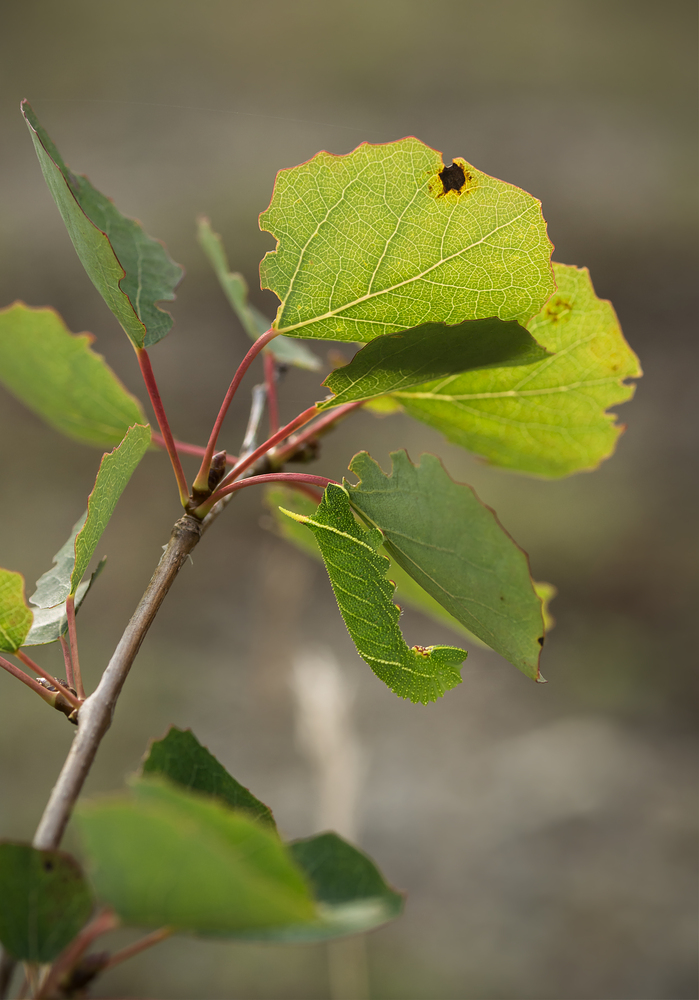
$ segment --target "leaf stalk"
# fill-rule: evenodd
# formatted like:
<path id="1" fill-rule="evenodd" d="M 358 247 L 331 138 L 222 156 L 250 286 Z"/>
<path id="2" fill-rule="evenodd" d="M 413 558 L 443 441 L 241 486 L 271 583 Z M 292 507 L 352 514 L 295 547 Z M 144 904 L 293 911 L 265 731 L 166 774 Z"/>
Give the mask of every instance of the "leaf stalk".
<path id="1" fill-rule="evenodd" d="M 187 483 L 159 392 L 147 350 L 143 348 L 136 348 L 137 357 L 153 409 L 155 413 L 163 440 L 171 462 L 177 483 L 182 506 L 186 507 L 189 497 L 189 491 Z"/>

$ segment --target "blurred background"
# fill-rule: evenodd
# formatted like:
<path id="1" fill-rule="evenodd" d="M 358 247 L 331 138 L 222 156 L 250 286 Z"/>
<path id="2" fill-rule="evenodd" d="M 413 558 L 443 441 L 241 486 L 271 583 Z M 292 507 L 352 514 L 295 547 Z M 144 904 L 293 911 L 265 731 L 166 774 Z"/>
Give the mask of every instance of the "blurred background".
<path id="1" fill-rule="evenodd" d="M 332 691 L 346 694 L 342 731 L 352 760 L 342 821 L 395 885 L 409 894 L 404 918 L 366 938 L 366 973 L 374 1000 L 460 1000 L 464 998 L 695 998 L 695 631 L 689 632 L 695 570 L 696 286 L 696 5 L 688 0 L 440 0 L 355 0 L 344 4 L 311 0 L 123 0 L 117 5 L 84 0 L 5 2 L 0 15 L 1 220 L 0 304 L 54 305 L 74 332 L 89 330 L 124 383 L 145 400 L 130 344 L 81 269 L 43 179 L 17 104 L 27 96 L 67 161 L 164 243 L 188 272 L 172 310 L 177 324 L 151 356 L 176 436 L 202 444 L 246 342 L 195 242 L 195 216 L 204 211 L 224 237 L 232 266 L 247 275 L 254 303 L 273 317 L 275 297 L 258 291 L 258 261 L 274 242 L 256 226 L 278 171 L 326 149 L 336 153 L 413 134 L 451 158 L 456 155 L 541 197 L 557 261 L 589 266 L 598 294 L 611 299 L 646 372 L 635 399 L 619 409 L 628 428 L 613 459 L 594 472 L 551 483 L 492 469 L 406 417 L 355 416 L 326 441 L 317 473 L 340 477 L 354 453 L 365 447 L 386 468 L 390 449 L 438 452 L 454 478 L 472 484 L 530 555 L 534 576 L 557 584 L 556 625 L 543 655 L 544 686 L 533 684 L 493 653 L 474 648 L 463 668 L 463 684 L 427 709 L 395 699 L 357 656 L 344 629 L 323 569 L 271 533 L 260 491 L 245 491 L 193 554 L 144 644 L 88 783 L 90 795 L 120 788 L 145 750 L 171 723 L 192 729 L 233 774 L 272 807 L 285 835 L 308 836 L 328 821 L 328 781 L 304 724 L 313 709 L 303 685 L 320 661 L 332 662 Z M 47 567 L 85 505 L 101 453 L 62 439 L 3 392 L 0 398 L 0 565 L 23 572 L 30 585 Z M 353 996 L 336 979 L 326 946 L 291 948 L 214 943 L 177 938 L 115 970 L 97 984 L 94 995 L 277 1000 Z M 137 471 L 99 547 L 109 565 L 80 615 L 81 663 L 94 686 L 153 569 L 179 508 L 165 455 L 151 454 Z M 4 674 L 0 679 L 0 836 L 30 839 L 74 731 Z M 291 371 L 280 392 L 283 418 L 318 398 L 318 377 Z M 408 611 L 402 624 L 409 643 L 454 643 L 452 633 Z M 223 445 L 238 450 L 250 400 L 242 391 L 226 425 Z M 58 649 L 47 647 L 36 656 L 48 669 L 60 670 Z M 314 345 L 327 367 L 328 345 Z"/>

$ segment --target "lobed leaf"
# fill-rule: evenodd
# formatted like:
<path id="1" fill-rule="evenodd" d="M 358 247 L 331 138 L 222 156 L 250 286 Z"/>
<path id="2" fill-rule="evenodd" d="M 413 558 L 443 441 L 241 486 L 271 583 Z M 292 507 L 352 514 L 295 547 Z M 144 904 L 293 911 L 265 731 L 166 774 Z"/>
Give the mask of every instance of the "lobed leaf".
<path id="1" fill-rule="evenodd" d="M 642 375 L 638 360 L 624 339 L 611 303 L 597 298 L 587 270 L 554 263 L 558 291 L 526 325 L 535 340 L 554 355 L 531 366 L 464 373 L 395 393 L 408 414 L 440 430 L 449 440 L 487 458 L 493 464 L 536 475 L 558 477 L 593 468 L 612 453 L 623 428 L 606 409 L 631 398 L 635 388 L 623 380 Z"/>
<path id="2" fill-rule="evenodd" d="M 151 743 L 142 766 L 142 774 L 147 775 L 160 775 L 186 790 L 204 793 L 211 798 L 248 815 L 264 825 L 277 830 L 271 810 L 261 802 L 246 788 L 233 778 L 211 753 L 201 745 L 191 730 L 181 730 L 172 726 L 164 738 Z"/>
<path id="3" fill-rule="evenodd" d="M 311 517 L 283 510 L 288 516 L 305 525 L 313 532 L 320 548 L 342 616 L 359 654 L 383 682 L 398 696 L 425 704 L 436 699 L 461 682 L 459 666 L 468 655 L 465 651 L 452 646 L 408 647 L 397 624 L 400 612 L 392 600 L 395 585 L 385 577 L 389 562 L 376 551 L 383 540 L 378 530 L 364 531 L 352 516 L 347 489 L 330 483 L 319 506 Z"/>
<path id="4" fill-rule="evenodd" d="M 454 324 L 494 316 L 504 320 L 525 320 L 537 312 L 555 289 L 550 263 L 551 247 L 538 201 L 524 191 L 480 172 L 461 159 L 446 168 L 439 153 L 412 137 L 381 145 L 362 144 L 348 155 L 336 156 L 323 151 L 304 164 L 278 173 L 270 206 L 260 217 L 260 227 L 277 238 L 277 249 L 267 253 L 260 266 L 262 287 L 274 291 L 281 301 L 274 325 L 284 335 L 348 341 L 370 341 L 377 336 L 430 322 Z"/>
<path id="5" fill-rule="evenodd" d="M 23 576 L 19 573 L 0 568 L 0 649 L 4 652 L 14 652 L 23 645 L 32 625 L 33 615 L 26 603 L 24 593 L 25 582 Z"/>
<path id="6" fill-rule="evenodd" d="M 23 403 L 59 431 L 84 443 L 102 446 L 112 446 L 119 443 L 131 424 L 147 422 L 140 404 L 126 389 L 101 356 L 92 350 L 93 336 L 87 333 L 72 335 L 56 311 L 46 308 L 30 308 L 20 301 L 0 311 L 0 382 Z"/>
<path id="7" fill-rule="evenodd" d="M 78 863 L 65 852 L 35 849 L 29 844 L 5 841 L 0 844 L 0 942 L 14 959 L 34 963 L 47 963 L 53 961 L 82 928 L 91 915 L 93 904 L 91 892 Z"/>
<path id="8" fill-rule="evenodd" d="M 203 935 L 229 936 L 244 932 L 315 921 L 315 908 L 305 878 L 274 831 L 212 799 L 151 778 L 134 781 L 132 797 L 121 796 L 78 807 L 77 817 L 90 861 L 90 868 L 99 899 L 111 905 L 125 923 L 155 927 L 166 926 Z"/>
<path id="9" fill-rule="evenodd" d="M 427 323 L 411 329 L 378 337 L 358 352 L 348 364 L 332 372 L 323 383 L 335 396 L 317 405 L 321 411 L 351 401 L 381 396 L 420 384 L 427 380 L 459 373 L 467 370 L 531 364 L 548 356 L 526 330 L 514 321 L 506 322 L 493 317 L 482 320 L 471 320 L 452 326 L 439 323 Z"/>
<path id="10" fill-rule="evenodd" d="M 526 555 L 498 522 L 495 512 L 481 502 L 471 487 L 454 482 L 434 455 L 424 454 L 418 466 L 413 465 L 404 451 L 392 453 L 392 473 L 387 476 L 365 451 L 355 456 L 349 469 L 361 479 L 357 486 L 346 484 L 350 503 L 366 522 L 380 529 L 387 551 L 409 576 L 470 631 L 530 677 L 539 679 L 539 659 L 544 636 L 541 602 L 534 589 Z"/>
<path id="11" fill-rule="evenodd" d="M 198 240 L 207 257 L 230 304 L 247 334 L 255 340 L 268 331 L 273 324 L 248 301 L 248 287 L 242 274 L 231 272 L 221 236 L 212 229 L 209 219 L 201 216 L 198 220 Z M 278 362 L 317 372 L 321 365 L 320 359 L 304 346 L 280 335 L 271 342 L 266 349 L 271 352 Z"/>
<path id="12" fill-rule="evenodd" d="M 28 102 L 23 101 L 21 106 L 45 179 L 57 205 L 77 253 L 88 275 L 136 348 L 148 347 L 158 342 L 169 332 L 173 321 L 170 315 L 155 304 L 161 301 L 172 301 L 184 271 L 169 256 L 162 243 L 149 237 L 137 222 L 122 215 L 111 201 L 94 188 L 86 177 L 73 174 L 66 165 L 52 141 L 42 127 Z"/>

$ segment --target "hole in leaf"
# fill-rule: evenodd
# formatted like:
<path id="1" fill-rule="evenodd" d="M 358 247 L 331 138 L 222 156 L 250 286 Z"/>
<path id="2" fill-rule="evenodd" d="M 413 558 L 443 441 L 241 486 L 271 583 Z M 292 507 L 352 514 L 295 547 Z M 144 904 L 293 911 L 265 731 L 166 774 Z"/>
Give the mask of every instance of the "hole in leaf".
<path id="1" fill-rule="evenodd" d="M 542 646 L 543 647 L 545 639 L 545 637 L 544 636 L 540 636 L 537 640 L 541 647 Z"/>
<path id="2" fill-rule="evenodd" d="M 446 166 L 439 174 L 445 194 L 452 190 L 459 192 L 464 185 L 467 178 L 464 170 L 458 163 L 453 163 L 449 166 Z"/>

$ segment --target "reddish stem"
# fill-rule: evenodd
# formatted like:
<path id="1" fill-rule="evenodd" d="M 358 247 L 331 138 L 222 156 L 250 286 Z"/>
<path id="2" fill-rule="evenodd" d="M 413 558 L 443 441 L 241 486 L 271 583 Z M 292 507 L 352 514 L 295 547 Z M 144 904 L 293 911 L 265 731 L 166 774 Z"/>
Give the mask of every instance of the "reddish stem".
<path id="1" fill-rule="evenodd" d="M 203 517 L 206 512 L 203 508 L 209 508 L 213 503 L 234 492 L 252 485 L 275 482 L 306 484 L 312 485 L 324 489 L 331 483 L 337 484 L 336 481 L 323 477 L 300 473 L 271 473 L 247 478 L 233 483 L 222 489 L 217 490 L 215 494 L 193 512 L 195 516 Z"/>
<path id="2" fill-rule="evenodd" d="M 79 708 L 83 702 L 78 698 L 59 681 L 54 677 L 36 664 L 33 660 L 20 650 L 16 650 L 14 654 L 24 665 L 54 686 L 74 708 Z"/>
<path id="3" fill-rule="evenodd" d="M 233 482 L 247 469 L 279 442 L 285 438 L 297 428 L 310 421 L 317 412 L 315 403 L 274 434 L 254 451 L 239 461 L 220 484 L 215 496 L 219 499 L 218 492 Z M 207 504 L 211 502 L 213 498 L 209 498 Z"/>
<path id="4" fill-rule="evenodd" d="M 65 662 L 66 676 L 68 683 L 71 687 L 75 687 L 72 664 L 69 645 L 66 641 L 64 636 L 60 636 L 60 643 Z"/>
<path id="5" fill-rule="evenodd" d="M 136 352 L 143 377 L 173 469 L 177 481 L 181 502 L 184 507 L 188 503 L 189 490 L 162 402 L 147 351 L 142 348 L 137 348 Z"/>
<path id="6" fill-rule="evenodd" d="M 81 700 L 85 700 L 85 693 L 82 680 L 79 662 L 75 615 L 74 596 L 70 594 L 66 601 L 66 613 L 67 617 L 70 647 L 70 656 L 73 669 L 73 675 L 75 682 L 72 686 L 76 689 L 78 696 Z"/>
<path id="7" fill-rule="evenodd" d="M 274 357 L 270 351 L 265 351 L 263 356 L 264 366 L 264 371 L 267 394 L 267 403 L 270 433 L 275 434 L 279 429 L 279 416 L 276 386 L 276 365 Z"/>
<path id="8" fill-rule="evenodd" d="M 102 910 L 92 919 L 66 947 L 53 964 L 37 995 L 37 1000 L 54 996 L 61 981 L 77 964 L 91 945 L 97 938 L 119 926 L 119 919 L 112 910 Z"/>
<path id="9" fill-rule="evenodd" d="M 0 666 L 27 685 L 44 700 L 53 706 L 53 695 L 44 687 L 13 664 L 0 656 Z"/>
<path id="10" fill-rule="evenodd" d="M 315 423 L 298 435 L 294 436 L 285 447 L 276 452 L 274 458 L 281 464 L 301 445 L 317 436 L 327 433 L 337 421 L 341 420 L 351 412 L 363 405 L 366 400 L 359 400 L 342 405 L 326 414 Z"/>
<path id="11" fill-rule="evenodd" d="M 260 352 L 272 339 L 278 335 L 278 331 L 270 329 L 254 343 L 240 364 L 235 374 L 223 401 L 211 433 L 198 474 L 193 484 L 193 490 L 204 494 L 208 487 L 208 478 L 211 462 L 216 446 L 219 433 L 227 412 L 239 385 L 252 362 Z"/>
<path id="12" fill-rule="evenodd" d="M 173 928 L 164 927 L 157 930 L 115 953 L 111 955 L 107 962 L 100 971 L 104 972 L 122 962 L 168 938 L 173 932 Z"/>
<path id="13" fill-rule="evenodd" d="M 173 438 L 175 447 L 178 453 L 183 454 L 187 454 L 199 457 L 203 456 L 207 450 L 204 447 L 183 442 Z M 152 441 L 156 446 L 166 449 L 166 444 L 165 439 L 158 432 L 152 432 Z M 233 467 L 237 461 L 237 457 L 232 455 L 227 455 L 226 462 Z"/>

